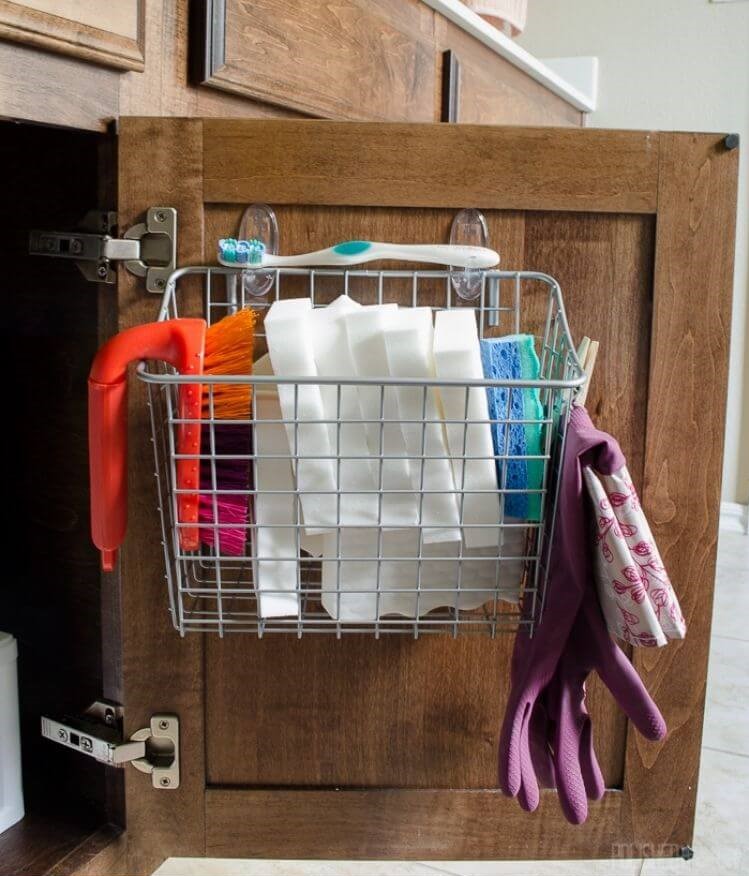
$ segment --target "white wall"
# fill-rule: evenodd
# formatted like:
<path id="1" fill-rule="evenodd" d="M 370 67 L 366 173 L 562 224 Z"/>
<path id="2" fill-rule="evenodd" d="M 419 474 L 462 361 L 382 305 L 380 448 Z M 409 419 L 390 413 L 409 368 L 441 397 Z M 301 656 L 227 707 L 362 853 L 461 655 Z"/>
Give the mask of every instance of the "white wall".
<path id="1" fill-rule="evenodd" d="M 741 133 L 739 203 L 725 460 L 723 478 L 723 500 L 747 503 L 749 493 L 749 259 L 749 1 L 717 2 L 702 0 L 529 0 L 528 25 L 519 42 L 539 58 L 594 55 L 600 58 L 599 109 L 589 116 L 589 125 L 599 127 L 726 132 Z"/>

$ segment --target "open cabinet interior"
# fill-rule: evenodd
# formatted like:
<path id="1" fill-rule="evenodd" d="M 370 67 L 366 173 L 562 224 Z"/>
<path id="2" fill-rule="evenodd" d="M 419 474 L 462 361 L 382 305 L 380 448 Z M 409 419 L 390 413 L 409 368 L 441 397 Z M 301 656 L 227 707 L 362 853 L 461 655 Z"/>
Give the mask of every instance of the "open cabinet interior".
<path id="1" fill-rule="evenodd" d="M 6 383 L 5 546 L 9 554 L 0 613 L 0 629 L 12 633 L 18 641 L 18 659 L 25 818 L 0 836 L 0 871 L 4 874 L 41 874 L 110 831 L 102 826 L 122 817 L 115 772 L 42 739 L 40 732 L 41 714 L 78 714 L 101 695 L 116 673 L 111 638 L 102 646 L 102 612 L 113 615 L 101 588 L 97 554 L 90 541 L 87 436 L 86 376 L 99 339 L 99 296 L 114 303 L 113 293 L 85 280 L 72 262 L 28 255 L 30 229 L 73 229 L 88 210 L 100 203 L 99 155 L 103 139 L 99 135 L 2 121 L 0 131 L 4 191 L 0 211 L 4 259 L 2 336 L 8 374 Z"/>

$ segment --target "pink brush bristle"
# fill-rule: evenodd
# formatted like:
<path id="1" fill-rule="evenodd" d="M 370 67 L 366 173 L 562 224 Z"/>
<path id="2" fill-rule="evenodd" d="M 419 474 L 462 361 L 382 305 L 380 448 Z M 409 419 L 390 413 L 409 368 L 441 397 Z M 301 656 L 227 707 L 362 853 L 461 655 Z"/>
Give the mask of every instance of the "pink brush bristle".
<path id="1" fill-rule="evenodd" d="M 199 510 L 200 539 L 203 544 L 214 548 L 218 532 L 219 552 L 222 556 L 244 556 L 248 532 L 250 497 L 247 491 L 251 484 L 249 453 L 251 449 L 250 430 L 247 424 L 216 424 L 212 426 L 204 425 L 201 431 L 201 449 L 204 454 L 210 453 L 215 459 L 201 459 Z M 234 527 L 216 528 L 213 523 L 224 524 L 238 524 Z M 206 492 L 216 488 L 217 494 Z M 240 495 L 232 491 L 243 491 Z"/>

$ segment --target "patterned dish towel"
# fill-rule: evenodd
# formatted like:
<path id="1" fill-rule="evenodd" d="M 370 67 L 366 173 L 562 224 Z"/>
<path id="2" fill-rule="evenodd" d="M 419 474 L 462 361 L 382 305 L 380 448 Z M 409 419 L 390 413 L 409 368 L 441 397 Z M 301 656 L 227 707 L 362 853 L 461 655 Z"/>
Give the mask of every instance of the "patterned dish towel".
<path id="1" fill-rule="evenodd" d="M 669 639 L 683 639 L 686 632 L 686 625 L 676 596 L 662 561 L 626 466 L 611 475 L 603 475 L 586 466 L 583 471 L 587 489 L 595 510 L 596 531 L 593 564 L 600 604 L 609 629 L 617 636 L 632 645 L 650 647 L 666 645 Z"/>

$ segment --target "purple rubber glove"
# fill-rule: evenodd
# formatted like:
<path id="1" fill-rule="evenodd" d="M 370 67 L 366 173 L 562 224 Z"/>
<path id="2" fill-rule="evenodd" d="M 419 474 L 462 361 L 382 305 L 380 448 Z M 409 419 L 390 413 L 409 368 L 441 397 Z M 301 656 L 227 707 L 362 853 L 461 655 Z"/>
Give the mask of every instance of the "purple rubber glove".
<path id="1" fill-rule="evenodd" d="M 560 795 L 566 797 L 584 795 L 589 799 L 600 800 L 605 792 L 605 784 L 593 746 L 591 720 L 585 704 L 585 688 L 575 688 L 567 682 L 558 669 L 534 708 L 529 725 L 529 744 L 530 760 L 523 763 L 523 775 L 518 800 L 522 808 L 528 811 L 535 811 L 539 803 L 539 787 L 551 789 L 561 788 Z M 559 771 L 555 758 L 558 732 L 570 739 L 570 734 L 578 735 L 577 769 L 572 772 L 568 768 L 560 779 L 557 775 Z M 572 785 L 564 777 L 578 776 L 582 779 L 582 787 Z M 571 745 L 565 750 L 574 757 L 574 749 Z"/>
<path id="2" fill-rule="evenodd" d="M 581 465 L 592 464 L 596 470 L 607 473 L 619 470 L 626 462 L 616 441 L 593 426 L 584 407 L 574 407 L 570 419 L 560 474 L 561 478 L 553 543 L 551 548 L 544 614 L 531 639 L 523 630 L 517 634 L 512 661 L 511 688 L 500 738 L 499 761 L 499 785 L 507 795 L 517 796 L 521 789 L 524 771 L 532 773 L 529 724 L 537 701 L 553 676 L 576 617 L 591 573 L 583 480 Z M 532 787 L 525 787 L 531 806 L 538 795 L 537 784 L 534 796 Z"/>
<path id="3" fill-rule="evenodd" d="M 588 799 L 601 799 L 606 787 L 593 749 L 591 720 L 585 705 L 585 687 L 588 676 L 594 669 L 609 689 L 617 703 L 644 737 L 655 742 L 666 735 L 665 721 L 631 663 L 609 634 L 592 585 L 587 591 L 555 674 L 538 703 L 529 723 L 528 757 L 521 759 L 522 779 L 519 801 L 523 808 L 533 811 L 539 803 L 538 781 L 545 787 L 556 786 L 561 807 L 567 820 L 574 824 L 584 823 L 588 814 Z M 550 784 L 550 764 L 553 770 L 554 784 Z"/>

